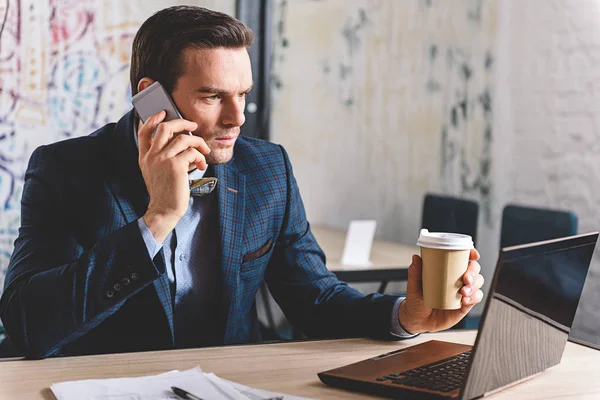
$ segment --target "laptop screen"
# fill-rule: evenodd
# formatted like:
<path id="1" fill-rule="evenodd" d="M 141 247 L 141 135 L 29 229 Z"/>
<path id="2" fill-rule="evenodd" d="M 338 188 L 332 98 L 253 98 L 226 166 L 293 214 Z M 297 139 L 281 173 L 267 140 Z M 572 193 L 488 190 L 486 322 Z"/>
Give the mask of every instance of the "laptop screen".
<path id="1" fill-rule="evenodd" d="M 502 267 L 498 272 L 495 290 L 495 295 L 515 305 L 519 305 L 520 309 L 535 317 L 541 318 L 550 323 L 554 322 L 568 331 L 572 325 L 588 271 L 595 244 L 594 240 L 579 239 L 565 247 L 565 242 L 554 243 L 542 246 L 536 252 L 524 248 L 505 251 L 502 263 Z"/>
<path id="2" fill-rule="evenodd" d="M 472 399 L 534 375 L 560 362 L 584 285 L 597 239 L 598 233 L 589 234 L 502 249 L 471 358 L 466 381 L 460 399 Z"/>

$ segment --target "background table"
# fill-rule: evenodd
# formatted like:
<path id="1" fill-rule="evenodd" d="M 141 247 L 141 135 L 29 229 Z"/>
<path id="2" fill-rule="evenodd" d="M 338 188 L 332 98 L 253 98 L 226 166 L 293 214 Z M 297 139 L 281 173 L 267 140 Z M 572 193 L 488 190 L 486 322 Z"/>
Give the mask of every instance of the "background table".
<path id="1" fill-rule="evenodd" d="M 214 372 L 221 377 L 259 388 L 321 399 L 366 398 L 370 397 L 329 387 L 321 383 L 317 376 L 319 372 L 375 356 L 396 349 L 409 346 L 432 339 L 472 344 L 476 335 L 475 331 L 454 331 L 442 333 L 422 335 L 414 339 L 396 342 L 388 342 L 360 339 L 297 342 L 208 348 L 76 357 L 55 358 L 32 361 L 12 361 L 0 362 L 0 399 L 54 399 L 49 387 L 52 383 L 70 380 L 140 376 L 161 373 L 176 369 L 183 370 L 199 365 L 205 372 Z M 492 400 L 513 399 L 600 399 L 600 352 L 592 349 L 569 342 L 561 363 L 532 379 L 491 396 Z"/>
<path id="2" fill-rule="evenodd" d="M 381 240 L 374 240 L 371 251 L 371 265 L 357 266 L 347 266 L 340 263 L 345 243 L 346 231 L 319 226 L 315 226 L 311 228 L 314 235 L 327 257 L 327 268 L 336 274 L 339 279 L 346 282 L 381 282 L 379 292 L 383 293 L 389 281 L 406 281 L 408 277 L 408 269 L 413 254 L 420 254 L 420 247 Z"/>

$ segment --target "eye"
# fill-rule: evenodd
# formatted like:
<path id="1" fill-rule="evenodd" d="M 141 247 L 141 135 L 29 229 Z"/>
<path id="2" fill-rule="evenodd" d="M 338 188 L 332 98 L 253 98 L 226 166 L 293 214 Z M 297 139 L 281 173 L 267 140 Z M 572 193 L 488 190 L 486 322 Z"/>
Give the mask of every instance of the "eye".
<path id="1" fill-rule="evenodd" d="M 220 95 L 213 95 L 211 96 L 205 97 L 205 99 L 210 100 L 217 100 L 219 96 Z"/>

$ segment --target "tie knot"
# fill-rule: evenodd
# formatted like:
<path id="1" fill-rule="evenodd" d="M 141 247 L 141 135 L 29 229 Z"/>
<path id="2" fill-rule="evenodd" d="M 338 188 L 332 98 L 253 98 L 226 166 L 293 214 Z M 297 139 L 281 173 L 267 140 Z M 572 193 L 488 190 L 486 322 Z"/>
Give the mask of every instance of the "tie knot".
<path id="1" fill-rule="evenodd" d="M 216 186 L 218 179 L 213 177 L 209 177 L 207 178 L 194 179 L 189 181 L 190 187 L 190 195 L 199 197 L 204 196 L 209 194 L 213 191 Z"/>

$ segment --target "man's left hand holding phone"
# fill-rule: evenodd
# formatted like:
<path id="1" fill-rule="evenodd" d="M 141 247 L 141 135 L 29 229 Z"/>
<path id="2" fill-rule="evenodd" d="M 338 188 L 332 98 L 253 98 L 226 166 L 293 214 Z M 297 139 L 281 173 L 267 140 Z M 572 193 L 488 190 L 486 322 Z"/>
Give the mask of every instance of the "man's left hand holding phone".
<path id="1" fill-rule="evenodd" d="M 143 215 L 143 219 L 157 243 L 163 243 L 167 236 L 175 227 L 188 208 L 190 193 L 188 174 L 191 164 L 204 171 L 207 167 L 205 156 L 210 153 L 210 149 L 202 138 L 191 134 L 178 134 L 182 132 L 192 132 L 198 128 L 197 124 L 182 118 L 170 97 L 159 82 L 154 82 L 132 98 L 132 103 L 143 124 L 138 131 L 139 153 L 138 161 L 150 198 L 147 212 Z"/>

